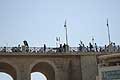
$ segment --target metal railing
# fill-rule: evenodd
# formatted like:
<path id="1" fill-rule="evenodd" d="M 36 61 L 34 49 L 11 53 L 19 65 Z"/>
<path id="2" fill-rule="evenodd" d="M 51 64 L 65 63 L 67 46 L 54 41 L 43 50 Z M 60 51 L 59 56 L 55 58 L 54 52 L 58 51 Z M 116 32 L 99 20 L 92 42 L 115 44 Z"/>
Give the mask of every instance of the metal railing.
<path id="1" fill-rule="evenodd" d="M 25 48 L 19 47 L 0 47 L 0 52 L 24 52 L 28 53 L 26 52 L 31 53 L 51 53 L 51 52 L 55 53 L 60 52 L 58 53 L 69 52 L 71 53 L 76 52 L 80 53 L 83 52 L 81 53 L 93 52 L 100 53 L 98 52 L 103 53 L 109 53 L 107 52 L 114 53 L 118 52 L 116 53 L 120 52 L 120 48 L 118 47 L 114 47 L 116 48 L 112 47 L 113 48 L 98 47 L 97 50 L 94 48 L 93 47 L 91 51 L 89 47 L 88 48 L 84 47 L 83 46 L 81 50 L 79 47 L 69 47 L 69 48 L 66 52 L 66 49 L 57 47 L 48 47 L 44 49 L 44 47 L 23 47 Z"/>

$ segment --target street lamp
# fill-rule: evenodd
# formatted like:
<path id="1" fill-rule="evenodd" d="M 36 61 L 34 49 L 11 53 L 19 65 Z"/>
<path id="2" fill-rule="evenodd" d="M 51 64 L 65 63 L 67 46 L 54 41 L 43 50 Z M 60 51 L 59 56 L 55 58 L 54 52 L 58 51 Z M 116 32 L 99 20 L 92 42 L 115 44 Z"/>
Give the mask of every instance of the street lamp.
<path id="1" fill-rule="evenodd" d="M 69 48 L 68 43 L 68 39 L 67 28 L 66 21 L 65 19 L 64 28 L 65 26 L 66 36 L 66 43 L 65 47 L 66 53 L 69 49 L 68 46 Z"/>
<path id="2" fill-rule="evenodd" d="M 68 45 L 68 39 L 67 28 L 66 21 L 65 19 L 64 28 L 65 26 L 66 36 L 66 45 Z"/>
<path id="3" fill-rule="evenodd" d="M 108 33 L 109 45 L 111 44 L 110 36 L 110 32 L 109 27 L 108 20 L 107 18 L 107 23 Z"/>

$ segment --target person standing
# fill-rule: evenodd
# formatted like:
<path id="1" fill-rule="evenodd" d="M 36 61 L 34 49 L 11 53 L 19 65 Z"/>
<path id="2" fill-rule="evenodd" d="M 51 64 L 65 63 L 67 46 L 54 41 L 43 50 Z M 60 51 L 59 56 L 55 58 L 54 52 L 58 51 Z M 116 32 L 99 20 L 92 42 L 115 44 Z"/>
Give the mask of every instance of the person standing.
<path id="1" fill-rule="evenodd" d="M 95 51 L 98 52 L 98 48 L 96 42 L 95 45 Z"/>
<path id="2" fill-rule="evenodd" d="M 93 51 L 93 46 L 90 42 L 89 44 L 90 52 Z"/>
<path id="3" fill-rule="evenodd" d="M 44 44 L 44 52 L 46 52 L 46 44 Z"/>

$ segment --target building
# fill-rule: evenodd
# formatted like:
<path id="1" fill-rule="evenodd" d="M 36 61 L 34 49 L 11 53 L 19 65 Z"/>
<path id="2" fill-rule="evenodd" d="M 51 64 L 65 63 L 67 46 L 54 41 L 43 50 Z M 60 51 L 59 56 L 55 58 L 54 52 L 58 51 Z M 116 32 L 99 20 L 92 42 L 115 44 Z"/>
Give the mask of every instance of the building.
<path id="1" fill-rule="evenodd" d="M 115 54 L 110 54 L 102 55 L 98 57 L 99 63 L 98 64 L 99 76 L 99 80 L 120 80 L 120 53 L 113 53 Z"/>

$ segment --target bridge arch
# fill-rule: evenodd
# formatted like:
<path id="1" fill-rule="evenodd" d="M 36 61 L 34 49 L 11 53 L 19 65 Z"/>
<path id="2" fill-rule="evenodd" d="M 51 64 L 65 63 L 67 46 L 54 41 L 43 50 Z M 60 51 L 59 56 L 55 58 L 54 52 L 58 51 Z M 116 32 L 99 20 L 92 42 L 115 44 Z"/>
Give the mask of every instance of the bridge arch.
<path id="1" fill-rule="evenodd" d="M 47 80 L 55 80 L 55 77 L 56 73 L 55 75 L 56 67 L 55 66 L 52 62 L 48 61 L 36 61 L 35 63 L 31 65 L 31 73 L 35 72 L 39 72 L 44 74 L 46 76 Z"/>
<path id="2" fill-rule="evenodd" d="M 6 73 L 10 75 L 13 79 L 13 80 L 17 80 L 17 74 L 16 70 L 11 64 L 4 62 L 0 62 L 0 72 Z"/>

